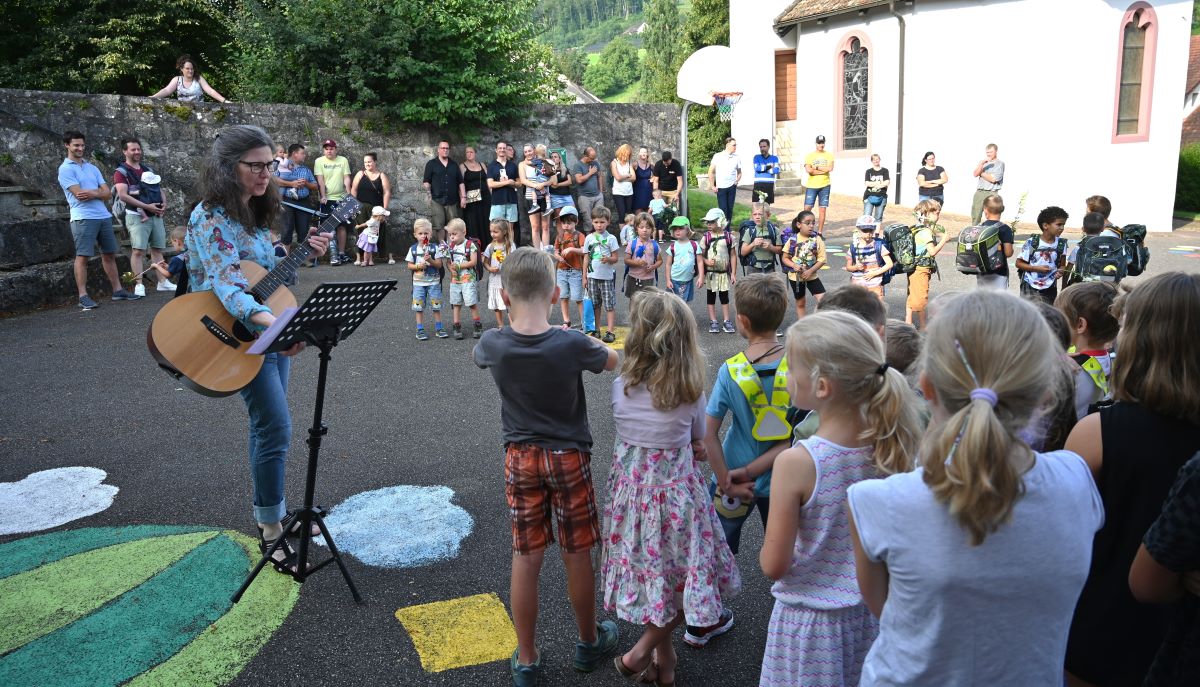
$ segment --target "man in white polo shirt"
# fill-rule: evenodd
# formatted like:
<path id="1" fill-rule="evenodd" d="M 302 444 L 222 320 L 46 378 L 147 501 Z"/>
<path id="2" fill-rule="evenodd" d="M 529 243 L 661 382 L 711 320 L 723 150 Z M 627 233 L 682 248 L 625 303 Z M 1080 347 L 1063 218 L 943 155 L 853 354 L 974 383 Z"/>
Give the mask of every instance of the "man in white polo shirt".
<path id="1" fill-rule="evenodd" d="M 742 174 L 742 165 L 736 151 L 737 144 L 735 139 L 731 137 L 726 139 L 724 150 L 714 155 L 711 161 L 708 173 L 710 187 L 716 190 L 718 207 L 724 212 L 727 218 L 732 218 L 737 187 Z"/>

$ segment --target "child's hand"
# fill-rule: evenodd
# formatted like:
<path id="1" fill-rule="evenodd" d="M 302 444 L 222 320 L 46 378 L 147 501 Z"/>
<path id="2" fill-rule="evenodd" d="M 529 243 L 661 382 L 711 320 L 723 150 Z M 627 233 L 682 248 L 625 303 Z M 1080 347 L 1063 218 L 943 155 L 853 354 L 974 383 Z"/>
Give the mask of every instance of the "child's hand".
<path id="1" fill-rule="evenodd" d="M 735 498 L 747 503 L 752 502 L 755 498 L 753 482 L 737 482 L 722 490 L 730 497 Z"/>
<path id="2" fill-rule="evenodd" d="M 707 461 L 707 450 L 703 441 L 704 440 L 694 440 L 691 444 L 693 452 L 693 459 L 697 462 L 703 462 Z"/>

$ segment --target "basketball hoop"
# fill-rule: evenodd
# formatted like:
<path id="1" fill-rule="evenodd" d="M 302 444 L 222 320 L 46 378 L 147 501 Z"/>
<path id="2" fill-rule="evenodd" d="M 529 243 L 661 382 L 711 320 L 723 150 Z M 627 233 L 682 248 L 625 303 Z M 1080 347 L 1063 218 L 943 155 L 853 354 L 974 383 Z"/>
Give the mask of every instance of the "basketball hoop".
<path id="1" fill-rule="evenodd" d="M 743 92 L 712 92 L 714 104 L 722 121 L 731 121 L 734 113 L 735 107 L 743 96 Z"/>

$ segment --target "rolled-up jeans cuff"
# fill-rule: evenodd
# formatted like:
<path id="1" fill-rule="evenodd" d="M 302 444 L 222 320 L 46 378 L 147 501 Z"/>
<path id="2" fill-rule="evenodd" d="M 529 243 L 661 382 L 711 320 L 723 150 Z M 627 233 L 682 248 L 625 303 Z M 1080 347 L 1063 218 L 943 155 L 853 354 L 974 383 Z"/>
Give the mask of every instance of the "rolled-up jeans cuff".
<path id="1" fill-rule="evenodd" d="M 287 510 L 286 499 L 277 504 L 272 506 L 253 506 L 253 514 L 256 522 L 262 524 L 271 524 L 280 522 L 286 514 Z"/>

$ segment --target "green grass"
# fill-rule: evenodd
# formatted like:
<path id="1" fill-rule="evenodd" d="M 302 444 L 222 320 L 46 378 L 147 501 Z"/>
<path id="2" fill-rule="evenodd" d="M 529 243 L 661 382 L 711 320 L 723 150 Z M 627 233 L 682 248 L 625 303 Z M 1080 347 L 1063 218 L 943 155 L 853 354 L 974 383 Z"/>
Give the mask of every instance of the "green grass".
<path id="1" fill-rule="evenodd" d="M 639 79 L 622 90 L 603 98 L 604 102 L 609 103 L 625 103 L 636 102 L 641 88 L 641 80 Z"/>
<path id="2" fill-rule="evenodd" d="M 1192 221 L 1200 221 L 1200 213 L 1187 210 L 1182 210 L 1176 209 L 1173 214 L 1174 218 Z"/>
<path id="3" fill-rule="evenodd" d="M 715 194 L 688 188 L 688 216 L 693 230 L 702 232 L 705 226 L 703 219 L 709 210 L 717 206 Z M 750 219 L 751 208 L 748 204 L 737 202 L 734 207 L 733 219 L 728 223 L 732 232 L 742 221 Z"/>

